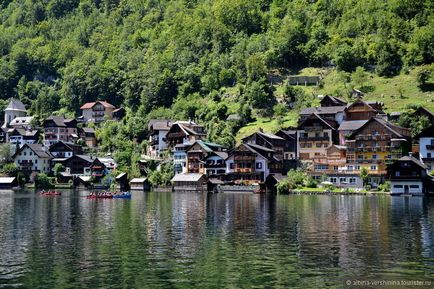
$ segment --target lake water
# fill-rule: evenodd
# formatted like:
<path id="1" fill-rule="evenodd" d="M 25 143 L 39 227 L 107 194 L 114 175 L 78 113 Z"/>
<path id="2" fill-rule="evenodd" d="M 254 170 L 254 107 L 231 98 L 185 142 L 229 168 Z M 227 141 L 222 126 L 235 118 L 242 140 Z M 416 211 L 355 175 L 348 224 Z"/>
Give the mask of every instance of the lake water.
<path id="1" fill-rule="evenodd" d="M 14 193 L 0 192 L 0 288 L 240 288 L 346 288 L 345 280 L 417 280 L 434 281 L 434 200 L 418 197 L 364 196 L 306 196 L 302 195 L 276 196 L 234 194 L 158 193 L 134 193 L 131 200 L 116 199 L 90 200 L 83 197 L 87 192 L 67 192 L 59 197 L 45 197 L 22 191 Z"/>

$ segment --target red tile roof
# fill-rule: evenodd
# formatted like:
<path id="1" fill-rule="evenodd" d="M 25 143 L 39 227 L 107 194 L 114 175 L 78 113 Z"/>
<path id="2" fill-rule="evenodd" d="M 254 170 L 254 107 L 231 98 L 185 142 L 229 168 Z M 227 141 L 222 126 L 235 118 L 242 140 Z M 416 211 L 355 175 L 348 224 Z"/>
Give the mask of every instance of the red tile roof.
<path id="1" fill-rule="evenodd" d="M 90 102 L 86 103 L 82 106 L 79 108 L 83 110 L 84 109 L 88 109 L 92 108 L 95 104 L 99 103 L 103 105 L 104 107 L 109 108 L 114 108 L 116 107 L 111 104 L 105 101 L 98 101 L 94 102 Z"/>

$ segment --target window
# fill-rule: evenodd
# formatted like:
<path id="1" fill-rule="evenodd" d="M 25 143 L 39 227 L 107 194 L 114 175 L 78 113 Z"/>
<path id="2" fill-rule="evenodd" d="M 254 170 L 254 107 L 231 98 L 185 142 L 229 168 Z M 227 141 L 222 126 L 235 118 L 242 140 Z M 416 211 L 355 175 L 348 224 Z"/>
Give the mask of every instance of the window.
<path id="1" fill-rule="evenodd" d="M 372 159 L 375 159 L 373 160 L 377 159 L 377 155 L 375 154 L 373 154 L 372 157 Z"/>
<path id="2" fill-rule="evenodd" d="M 352 166 L 348 166 L 347 169 L 349 171 L 353 171 L 354 169 L 354 167 Z"/>
<path id="3" fill-rule="evenodd" d="M 23 153 L 25 157 L 27 154 L 26 152 Z"/>
<path id="4" fill-rule="evenodd" d="M 396 171 L 395 173 L 396 174 L 394 175 L 399 177 L 400 175 L 400 171 Z"/>
<path id="5" fill-rule="evenodd" d="M 379 134 L 378 131 L 374 130 L 372 131 L 372 135 L 378 135 Z"/>
<path id="6" fill-rule="evenodd" d="M 338 168 L 340 167 L 337 166 L 332 167 L 334 168 L 334 171 L 338 171 Z"/>
<path id="7" fill-rule="evenodd" d="M 337 178 L 335 177 L 331 177 L 330 180 L 331 183 L 337 183 Z"/>
<path id="8" fill-rule="evenodd" d="M 38 162 L 37 158 L 36 160 L 35 158 L 35 164 L 39 163 Z"/>
<path id="9" fill-rule="evenodd" d="M 318 148 L 322 147 L 322 144 L 320 143 L 316 143 L 316 147 Z"/>
<path id="10" fill-rule="evenodd" d="M 321 154 L 319 152 L 315 152 L 315 156 L 320 156 Z"/>
<path id="11" fill-rule="evenodd" d="M 256 169 L 262 169 L 262 163 L 260 162 L 256 162 Z"/>
<path id="12" fill-rule="evenodd" d="M 364 158 L 364 156 L 362 155 L 358 155 L 357 158 L 359 160 L 363 160 Z"/>
<path id="13" fill-rule="evenodd" d="M 230 169 L 234 169 L 234 163 L 230 163 Z"/>
<path id="14" fill-rule="evenodd" d="M 427 158 L 431 158 L 431 153 L 427 153 Z"/>
<path id="15" fill-rule="evenodd" d="M 397 188 L 403 188 L 403 185 L 395 185 L 392 187 Z"/>
<path id="16" fill-rule="evenodd" d="M 356 165 L 355 168 L 355 170 L 360 170 L 360 165 Z"/>
<path id="17" fill-rule="evenodd" d="M 410 185 L 410 188 L 417 189 L 419 189 L 419 185 Z"/>
<path id="18" fill-rule="evenodd" d="M 329 136 L 328 132 L 324 132 L 324 137 L 329 137 Z"/>
<path id="19" fill-rule="evenodd" d="M 377 170 L 377 166 L 375 165 L 371 165 L 370 169 L 373 170 Z"/>
<path id="20" fill-rule="evenodd" d="M 312 148 L 312 143 L 307 143 L 306 147 L 308 148 Z"/>
<path id="21" fill-rule="evenodd" d="M 350 178 L 349 179 L 349 183 L 351 184 L 355 184 L 356 182 L 356 178 L 352 177 Z"/>
<path id="22" fill-rule="evenodd" d="M 347 183 L 347 178 L 340 178 L 339 181 L 341 183 Z"/>

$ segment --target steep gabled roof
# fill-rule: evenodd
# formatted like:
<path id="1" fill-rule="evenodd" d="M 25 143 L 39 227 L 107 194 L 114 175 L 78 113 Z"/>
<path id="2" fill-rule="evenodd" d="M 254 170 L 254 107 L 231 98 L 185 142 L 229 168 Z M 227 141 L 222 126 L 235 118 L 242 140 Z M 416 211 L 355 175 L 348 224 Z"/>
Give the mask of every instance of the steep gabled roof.
<path id="1" fill-rule="evenodd" d="M 356 105 L 357 104 L 364 104 L 370 110 L 374 112 L 380 113 L 384 112 L 380 109 L 378 109 L 373 106 L 382 106 L 382 103 L 380 103 L 377 101 L 365 101 L 359 98 L 355 101 L 347 106 L 347 110 L 352 107 Z"/>
<path id="2" fill-rule="evenodd" d="M 284 140 L 283 138 L 278 136 L 274 134 L 269 133 L 265 133 L 261 131 L 259 131 L 256 133 L 266 138 L 278 140 Z"/>
<path id="3" fill-rule="evenodd" d="M 21 148 L 16 151 L 13 157 L 15 157 L 15 156 L 26 148 L 28 148 L 34 152 L 38 157 L 45 158 L 53 158 L 53 157 L 49 152 L 45 151 L 45 147 L 43 145 L 39 144 L 24 144 Z"/>
<path id="4" fill-rule="evenodd" d="M 301 124 L 297 127 L 300 128 L 307 122 L 312 120 L 313 119 L 317 119 L 319 120 L 328 127 L 333 130 L 335 130 L 337 125 L 336 122 L 328 120 L 326 120 L 321 117 L 317 114 L 315 113 L 313 113 L 301 123 L 299 123 Z"/>
<path id="5" fill-rule="evenodd" d="M 26 111 L 25 105 L 19 100 L 12 98 L 11 98 L 9 103 L 5 110 L 5 111 L 9 110 L 18 111 Z"/>
<path id="6" fill-rule="evenodd" d="M 344 100 L 337 97 L 332 96 L 328 95 L 326 95 L 320 100 L 321 104 L 326 100 L 328 99 L 334 103 L 338 105 L 336 106 L 343 106 L 347 105 L 347 101 Z"/>
<path id="7" fill-rule="evenodd" d="M 421 168 L 426 170 L 427 168 L 427 166 L 422 163 L 417 159 L 412 156 L 405 156 L 401 157 L 398 161 L 398 162 L 403 161 L 409 161 L 415 164 Z"/>
<path id="8" fill-rule="evenodd" d="M 58 127 L 66 127 L 68 123 L 75 121 L 75 119 L 65 119 L 64 117 L 60 116 L 51 116 L 47 118 L 46 118 L 44 123 L 48 121 L 52 121 Z"/>
<path id="9" fill-rule="evenodd" d="M 363 125 L 358 129 L 354 131 L 353 132 L 348 139 L 353 139 L 359 132 L 360 131 L 374 121 L 378 123 L 384 127 L 389 131 L 395 135 L 395 136 L 400 138 L 404 138 L 409 137 L 400 133 L 399 130 L 405 130 L 405 128 L 400 127 L 393 124 L 384 120 L 384 119 L 376 117 L 373 117 L 370 119 Z"/>
<path id="10" fill-rule="evenodd" d="M 55 143 L 50 146 L 49 149 L 50 152 L 55 148 L 60 145 L 63 144 L 64 146 L 72 151 L 74 151 L 75 148 L 79 148 L 80 146 L 76 144 L 68 142 L 60 141 L 59 141 Z"/>
<path id="11" fill-rule="evenodd" d="M 157 130 L 168 131 L 170 128 L 172 124 L 172 120 L 166 119 L 151 119 L 148 124 L 148 128 L 150 131 L 151 127 L 153 130 Z"/>
<path id="12" fill-rule="evenodd" d="M 368 120 L 356 120 L 354 121 L 343 121 L 339 127 L 338 130 L 340 131 L 344 131 L 349 130 L 353 131 L 358 129 L 365 124 Z"/>

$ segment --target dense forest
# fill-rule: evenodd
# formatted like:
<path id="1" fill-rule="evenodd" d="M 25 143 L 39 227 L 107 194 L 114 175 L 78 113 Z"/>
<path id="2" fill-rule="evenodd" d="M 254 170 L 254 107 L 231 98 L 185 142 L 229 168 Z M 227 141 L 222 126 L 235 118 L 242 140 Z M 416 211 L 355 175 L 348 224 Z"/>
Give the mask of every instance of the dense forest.
<path id="1" fill-rule="evenodd" d="M 131 159 L 132 140 L 143 141 L 147 119 L 158 117 L 194 119 L 207 125 L 210 139 L 229 145 L 234 144 L 234 135 L 239 128 L 251 120 L 253 111 L 260 114 L 284 114 L 286 107 L 278 106 L 273 87 L 266 78 L 269 73 L 285 74 L 306 67 L 332 66 L 341 71 L 353 72 L 359 65 L 381 76 L 392 76 L 417 65 L 434 63 L 434 1 L 427 0 L 214 0 L 0 0 L 0 105 L 4 106 L 8 97 L 20 98 L 40 121 L 49 114 L 78 115 L 80 104 L 98 99 L 104 99 L 117 106 L 127 108 L 127 116 L 123 123 L 108 123 L 98 132 L 104 149 L 110 151 L 122 147 L 126 159 Z M 290 87 L 283 92 L 289 102 L 298 101 L 302 103 L 306 96 L 298 90 Z M 235 112 L 242 116 L 242 120 L 235 124 L 224 121 L 228 114 Z"/>

